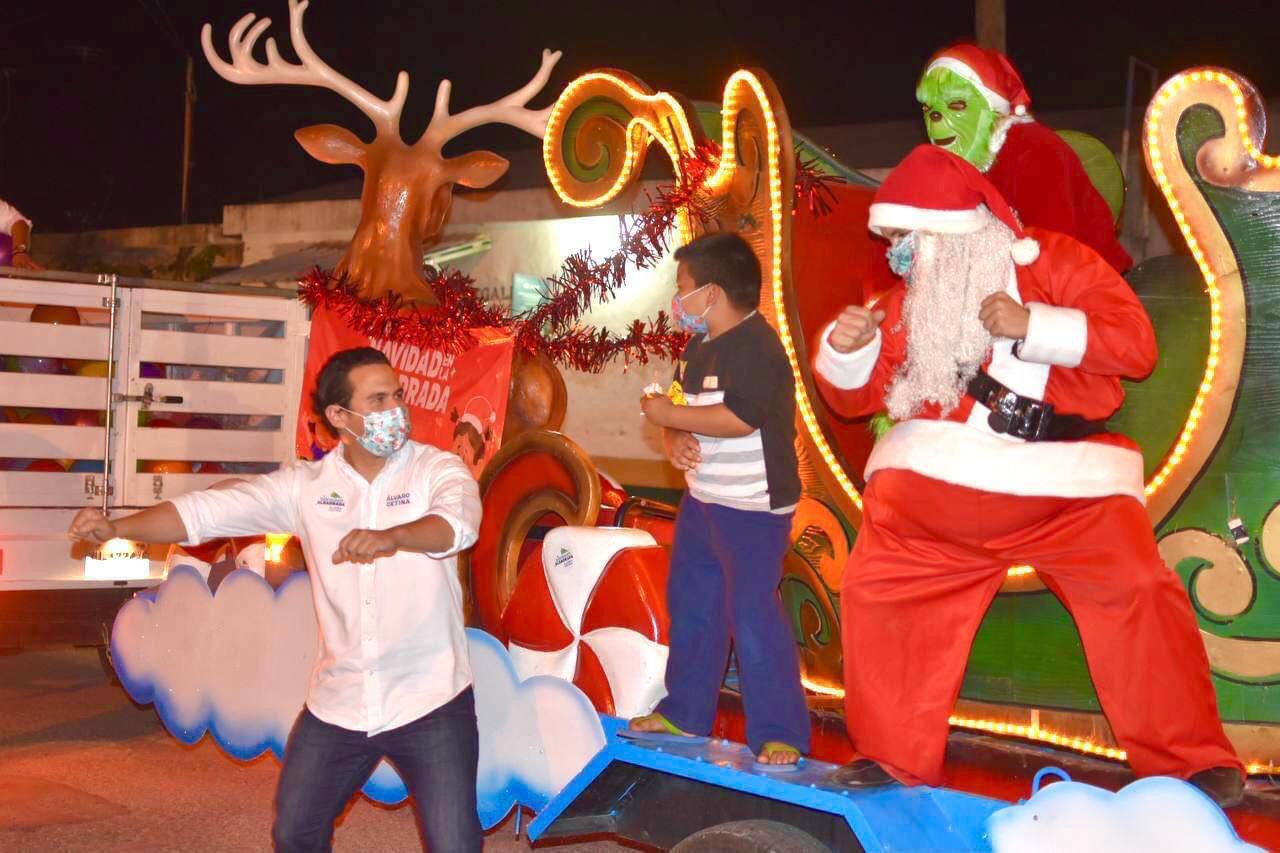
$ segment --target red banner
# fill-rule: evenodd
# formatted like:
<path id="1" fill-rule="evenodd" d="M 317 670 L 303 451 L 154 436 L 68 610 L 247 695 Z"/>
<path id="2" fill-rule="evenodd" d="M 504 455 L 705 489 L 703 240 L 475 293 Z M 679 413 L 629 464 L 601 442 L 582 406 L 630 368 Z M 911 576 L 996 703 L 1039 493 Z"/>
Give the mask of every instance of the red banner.
<path id="1" fill-rule="evenodd" d="M 477 476 L 500 445 L 505 418 L 514 348 L 512 338 L 502 330 L 478 329 L 473 332 L 479 342 L 473 349 L 457 355 L 368 337 L 348 328 L 341 317 L 320 306 L 314 311 L 296 439 L 298 454 L 303 458 L 317 458 L 338 444 L 326 429 L 317 425 L 309 403 L 318 371 L 332 354 L 344 349 L 370 345 L 384 352 L 400 376 L 412 424 L 411 439 L 458 453 Z"/>

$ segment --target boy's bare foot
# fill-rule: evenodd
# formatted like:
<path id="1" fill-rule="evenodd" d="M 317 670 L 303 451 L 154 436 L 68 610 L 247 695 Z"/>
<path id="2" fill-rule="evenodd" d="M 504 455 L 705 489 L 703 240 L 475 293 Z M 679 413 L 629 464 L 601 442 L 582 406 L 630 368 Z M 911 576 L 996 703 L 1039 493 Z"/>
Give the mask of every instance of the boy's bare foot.
<path id="1" fill-rule="evenodd" d="M 769 741 L 764 744 L 763 748 L 757 757 L 757 762 L 761 764 L 776 765 L 796 765 L 801 757 L 799 750 L 785 743 L 777 741 Z"/>

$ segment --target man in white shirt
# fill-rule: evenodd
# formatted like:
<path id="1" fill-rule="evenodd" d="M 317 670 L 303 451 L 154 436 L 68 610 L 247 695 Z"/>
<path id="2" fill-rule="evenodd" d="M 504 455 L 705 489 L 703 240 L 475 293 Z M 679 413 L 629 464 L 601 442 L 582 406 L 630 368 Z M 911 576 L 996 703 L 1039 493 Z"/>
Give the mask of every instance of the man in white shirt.
<path id="1" fill-rule="evenodd" d="M 342 446 L 318 462 L 304 462 L 221 488 L 187 494 L 123 518 L 111 520 L 96 510 L 81 510 L 70 527 L 73 535 L 99 543 L 118 536 L 140 542 L 198 543 L 213 538 L 281 531 L 299 537 L 310 573 L 322 644 L 306 702 L 289 738 L 278 788 L 273 836 L 278 851 L 330 850 L 334 821 L 385 755 L 396 767 L 418 805 L 419 826 L 432 851 L 479 851 L 483 842 L 476 809 L 477 730 L 455 554 L 475 544 L 481 513 L 477 482 L 454 454 L 408 440 L 408 416 L 397 375 L 379 350 L 362 348 L 337 352 L 320 371 L 311 404 L 317 416 L 339 434 Z"/>

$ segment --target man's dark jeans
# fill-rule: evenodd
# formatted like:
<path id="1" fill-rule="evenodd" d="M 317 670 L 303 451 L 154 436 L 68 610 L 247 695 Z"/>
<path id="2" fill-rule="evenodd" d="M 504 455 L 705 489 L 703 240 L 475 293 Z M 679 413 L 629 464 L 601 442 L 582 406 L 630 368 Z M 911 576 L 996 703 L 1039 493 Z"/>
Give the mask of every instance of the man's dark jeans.
<path id="1" fill-rule="evenodd" d="M 324 723 L 304 708 L 290 733 L 277 792 L 273 840 L 278 853 L 330 851 L 335 821 L 384 756 L 393 764 L 416 802 L 419 827 L 431 853 L 471 853 L 482 849 L 482 834 L 477 815 L 476 788 L 478 741 L 473 692 L 470 686 L 454 699 L 418 720 L 374 736 Z"/>

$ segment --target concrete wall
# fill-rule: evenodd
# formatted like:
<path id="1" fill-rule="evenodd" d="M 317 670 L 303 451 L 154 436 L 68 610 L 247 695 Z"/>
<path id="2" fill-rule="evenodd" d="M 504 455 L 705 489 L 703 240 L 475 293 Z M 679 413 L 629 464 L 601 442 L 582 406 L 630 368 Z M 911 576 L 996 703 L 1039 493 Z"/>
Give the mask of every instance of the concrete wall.
<path id="1" fill-rule="evenodd" d="M 218 246 L 222 253 L 215 264 L 219 268 L 233 268 L 242 265 L 242 243 L 237 237 L 228 235 L 218 224 L 191 224 L 102 230 L 98 231 L 66 233 L 33 233 L 32 256 L 47 268 L 81 272 L 115 271 L 133 267 L 145 267 L 154 270 L 172 266 L 183 251 L 198 251 L 210 245 Z"/>
<path id="2" fill-rule="evenodd" d="M 224 206 L 223 232 L 244 241 L 244 265 L 260 262 L 317 243 L 350 240 L 360 219 L 360 199 L 343 199 Z M 639 184 L 624 193 L 603 209 L 587 212 L 561 203 L 549 188 L 486 192 L 455 191 L 448 231 L 473 231 L 492 222 L 538 221 L 630 212 L 643 198 L 644 191 L 654 189 L 652 184 Z"/>

